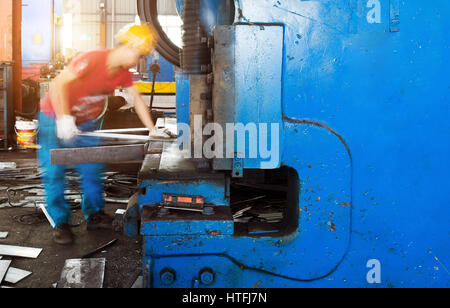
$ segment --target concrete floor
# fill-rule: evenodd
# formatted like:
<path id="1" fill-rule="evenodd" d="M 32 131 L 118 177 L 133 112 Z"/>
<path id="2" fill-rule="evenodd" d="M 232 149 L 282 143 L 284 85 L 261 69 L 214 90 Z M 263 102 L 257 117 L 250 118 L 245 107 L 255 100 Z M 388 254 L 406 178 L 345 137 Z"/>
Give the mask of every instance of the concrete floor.
<path id="1" fill-rule="evenodd" d="M 74 245 L 68 246 L 59 246 L 53 242 L 49 224 L 44 222 L 36 225 L 24 225 L 14 221 L 14 216 L 36 212 L 31 208 L 15 208 L 13 209 L 0 209 L 0 232 L 9 232 L 7 239 L 0 240 L 0 244 L 40 248 L 44 248 L 37 259 L 31 259 L 3 257 L 3 260 L 12 260 L 12 267 L 32 272 L 30 276 L 15 285 L 5 283 L 1 285 L 19 288 L 52 288 L 54 283 L 59 280 L 66 259 L 79 258 L 114 239 L 118 239 L 117 243 L 90 257 L 95 258 L 106 258 L 106 264 L 104 288 L 130 288 L 141 273 L 141 238 L 126 238 L 121 233 L 113 231 L 87 231 L 81 210 L 73 211 L 73 222 L 81 222 L 80 226 L 72 229 L 76 237 Z M 35 151 L 0 152 L 0 162 L 13 161 L 17 163 L 17 167 L 27 167 L 37 165 Z M 112 216 L 118 208 L 126 208 L 126 205 L 108 204 L 105 211 Z"/>

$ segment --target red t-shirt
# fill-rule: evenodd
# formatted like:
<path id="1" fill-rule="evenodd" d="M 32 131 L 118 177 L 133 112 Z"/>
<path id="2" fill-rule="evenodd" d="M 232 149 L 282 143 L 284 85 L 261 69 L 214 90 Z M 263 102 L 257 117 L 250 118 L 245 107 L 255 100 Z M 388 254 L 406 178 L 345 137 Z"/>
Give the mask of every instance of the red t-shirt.
<path id="1" fill-rule="evenodd" d="M 68 95 L 72 113 L 77 119 L 77 124 L 95 120 L 104 110 L 106 97 L 118 87 L 127 88 L 133 86 L 132 75 L 128 69 L 123 69 L 114 76 L 109 76 L 106 63 L 110 50 L 98 50 L 85 53 L 79 56 L 70 63 L 68 68 L 77 75 L 77 79 L 70 84 L 68 88 Z M 55 118 L 55 113 L 52 106 L 50 95 L 48 93 L 42 100 L 40 104 L 41 111 L 48 117 Z"/>

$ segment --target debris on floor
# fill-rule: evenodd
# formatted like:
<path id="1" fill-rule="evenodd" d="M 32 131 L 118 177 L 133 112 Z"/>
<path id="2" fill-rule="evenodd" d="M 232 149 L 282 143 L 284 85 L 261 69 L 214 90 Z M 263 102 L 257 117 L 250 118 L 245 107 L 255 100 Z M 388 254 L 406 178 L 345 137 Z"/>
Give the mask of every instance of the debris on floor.
<path id="1" fill-rule="evenodd" d="M 139 276 L 132 286 L 131 288 L 134 289 L 138 289 L 143 288 L 143 276 Z"/>
<path id="2" fill-rule="evenodd" d="M 10 260 L 0 260 L 0 284 L 1 284 L 3 280 L 7 273 L 10 266 L 11 262 Z"/>
<path id="3" fill-rule="evenodd" d="M 8 288 L 8 286 L 1 285 L 4 282 L 8 283 L 15 284 L 19 282 L 32 274 L 31 272 L 12 267 L 11 268 L 12 260 L 0 260 L 0 281 L 1 288 Z M 21 247 L 8 246 L 0 245 L 0 253 L 4 255 L 15 256 L 35 258 L 36 254 L 32 249 Z"/>
<path id="4" fill-rule="evenodd" d="M 116 243 L 117 241 L 117 239 L 115 239 L 103 245 L 84 255 L 83 255 L 82 259 L 88 258 L 95 254 L 95 253 L 103 251 L 106 248 Z"/>
<path id="5" fill-rule="evenodd" d="M 45 192 L 41 180 L 42 175 L 37 168 L 20 168 L 12 170 L 0 170 L 0 192 L 6 192 L 6 197 L 0 197 L 0 208 L 25 207 L 36 208 L 40 203 L 45 205 Z M 106 172 L 101 175 L 105 185 L 105 191 L 104 196 L 107 203 L 128 204 L 129 197 L 134 194 L 137 184 L 137 176 L 124 175 L 117 172 Z M 73 170 L 67 172 L 66 181 L 65 199 L 72 207 L 78 208 L 82 198 L 82 193 L 79 189 L 80 178 Z"/>
<path id="6" fill-rule="evenodd" d="M 4 281 L 9 283 L 16 284 L 19 282 L 32 274 L 32 272 L 27 271 L 11 267 L 8 270 L 4 279 Z"/>
<path id="7" fill-rule="evenodd" d="M 110 288 L 130 288 L 142 267 L 141 262 L 142 258 L 140 238 L 133 239 L 127 238 L 122 234 L 122 229 L 118 228 L 113 236 L 110 231 L 88 232 L 85 227 L 85 221 L 81 208 L 82 193 L 79 188 L 79 178 L 76 172 L 69 170 L 66 177 L 66 185 L 65 196 L 72 210 L 72 215 L 70 224 L 75 235 L 75 243 L 69 247 L 62 248 L 54 243 L 52 239 L 51 226 L 42 209 L 45 208 L 45 193 L 41 178 L 42 174 L 37 166 L 36 153 L 28 151 L 15 153 L 0 153 L 0 161 L 10 161 L 10 156 L 14 156 L 13 160 L 17 160 L 17 165 L 15 169 L 0 169 L 0 244 L 16 247 L 24 246 L 31 247 L 42 247 L 42 251 L 36 259 L 11 256 L 0 253 L 0 260 L 11 262 L 0 284 L 0 288 L 51 288 L 54 281 L 59 281 L 62 269 L 66 260 L 77 258 L 93 258 L 100 257 L 107 260 L 105 268 L 106 274 L 103 283 L 103 287 Z M 137 168 L 134 172 L 128 167 L 114 166 L 101 175 L 105 185 L 105 196 L 107 203 L 106 211 L 112 214 L 119 209 L 118 213 L 123 212 L 129 199 L 135 192 L 137 185 Z M 117 215 L 117 219 L 119 224 L 122 215 Z"/>
<path id="8" fill-rule="evenodd" d="M 30 258 L 36 259 L 42 251 L 42 248 L 34 248 L 17 246 L 7 245 L 0 245 L 0 255 L 5 256 L 17 257 Z"/>
<path id="9" fill-rule="evenodd" d="M 106 258 L 100 258 L 98 259 L 74 259 L 66 260 L 65 265 L 62 271 L 60 280 L 57 284 L 57 288 L 91 288 L 98 289 L 103 287 L 105 268 Z"/>
<path id="10" fill-rule="evenodd" d="M 0 170 L 7 169 L 15 169 L 17 166 L 18 165 L 14 162 L 0 162 Z"/>

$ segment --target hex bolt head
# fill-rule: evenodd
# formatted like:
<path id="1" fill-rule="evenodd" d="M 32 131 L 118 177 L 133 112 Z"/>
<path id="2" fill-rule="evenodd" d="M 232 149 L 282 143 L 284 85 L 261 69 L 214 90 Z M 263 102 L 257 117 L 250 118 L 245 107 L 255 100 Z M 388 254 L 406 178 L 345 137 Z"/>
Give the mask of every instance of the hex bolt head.
<path id="1" fill-rule="evenodd" d="M 201 283 L 207 286 L 208 286 L 212 285 L 215 281 L 215 276 L 214 272 L 210 269 L 208 268 L 206 268 L 200 271 L 200 279 Z"/>
<path id="2" fill-rule="evenodd" d="M 168 286 L 172 284 L 173 284 L 176 279 L 176 275 L 175 271 L 169 268 L 164 268 L 160 273 L 160 277 L 162 284 Z"/>

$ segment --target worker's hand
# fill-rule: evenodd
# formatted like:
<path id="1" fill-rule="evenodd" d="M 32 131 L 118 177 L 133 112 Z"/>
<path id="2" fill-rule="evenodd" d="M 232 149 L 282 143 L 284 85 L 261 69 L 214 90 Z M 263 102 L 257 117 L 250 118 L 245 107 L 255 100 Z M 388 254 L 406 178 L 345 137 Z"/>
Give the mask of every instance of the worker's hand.
<path id="1" fill-rule="evenodd" d="M 149 137 L 151 138 L 158 139 L 172 139 L 177 137 L 177 136 L 173 134 L 170 130 L 163 128 L 159 129 L 155 127 L 150 133 Z"/>
<path id="2" fill-rule="evenodd" d="M 66 141 L 70 140 L 80 133 L 76 125 L 76 121 L 75 117 L 68 115 L 64 115 L 61 117 L 56 119 L 57 132 L 57 136 L 58 138 Z"/>

